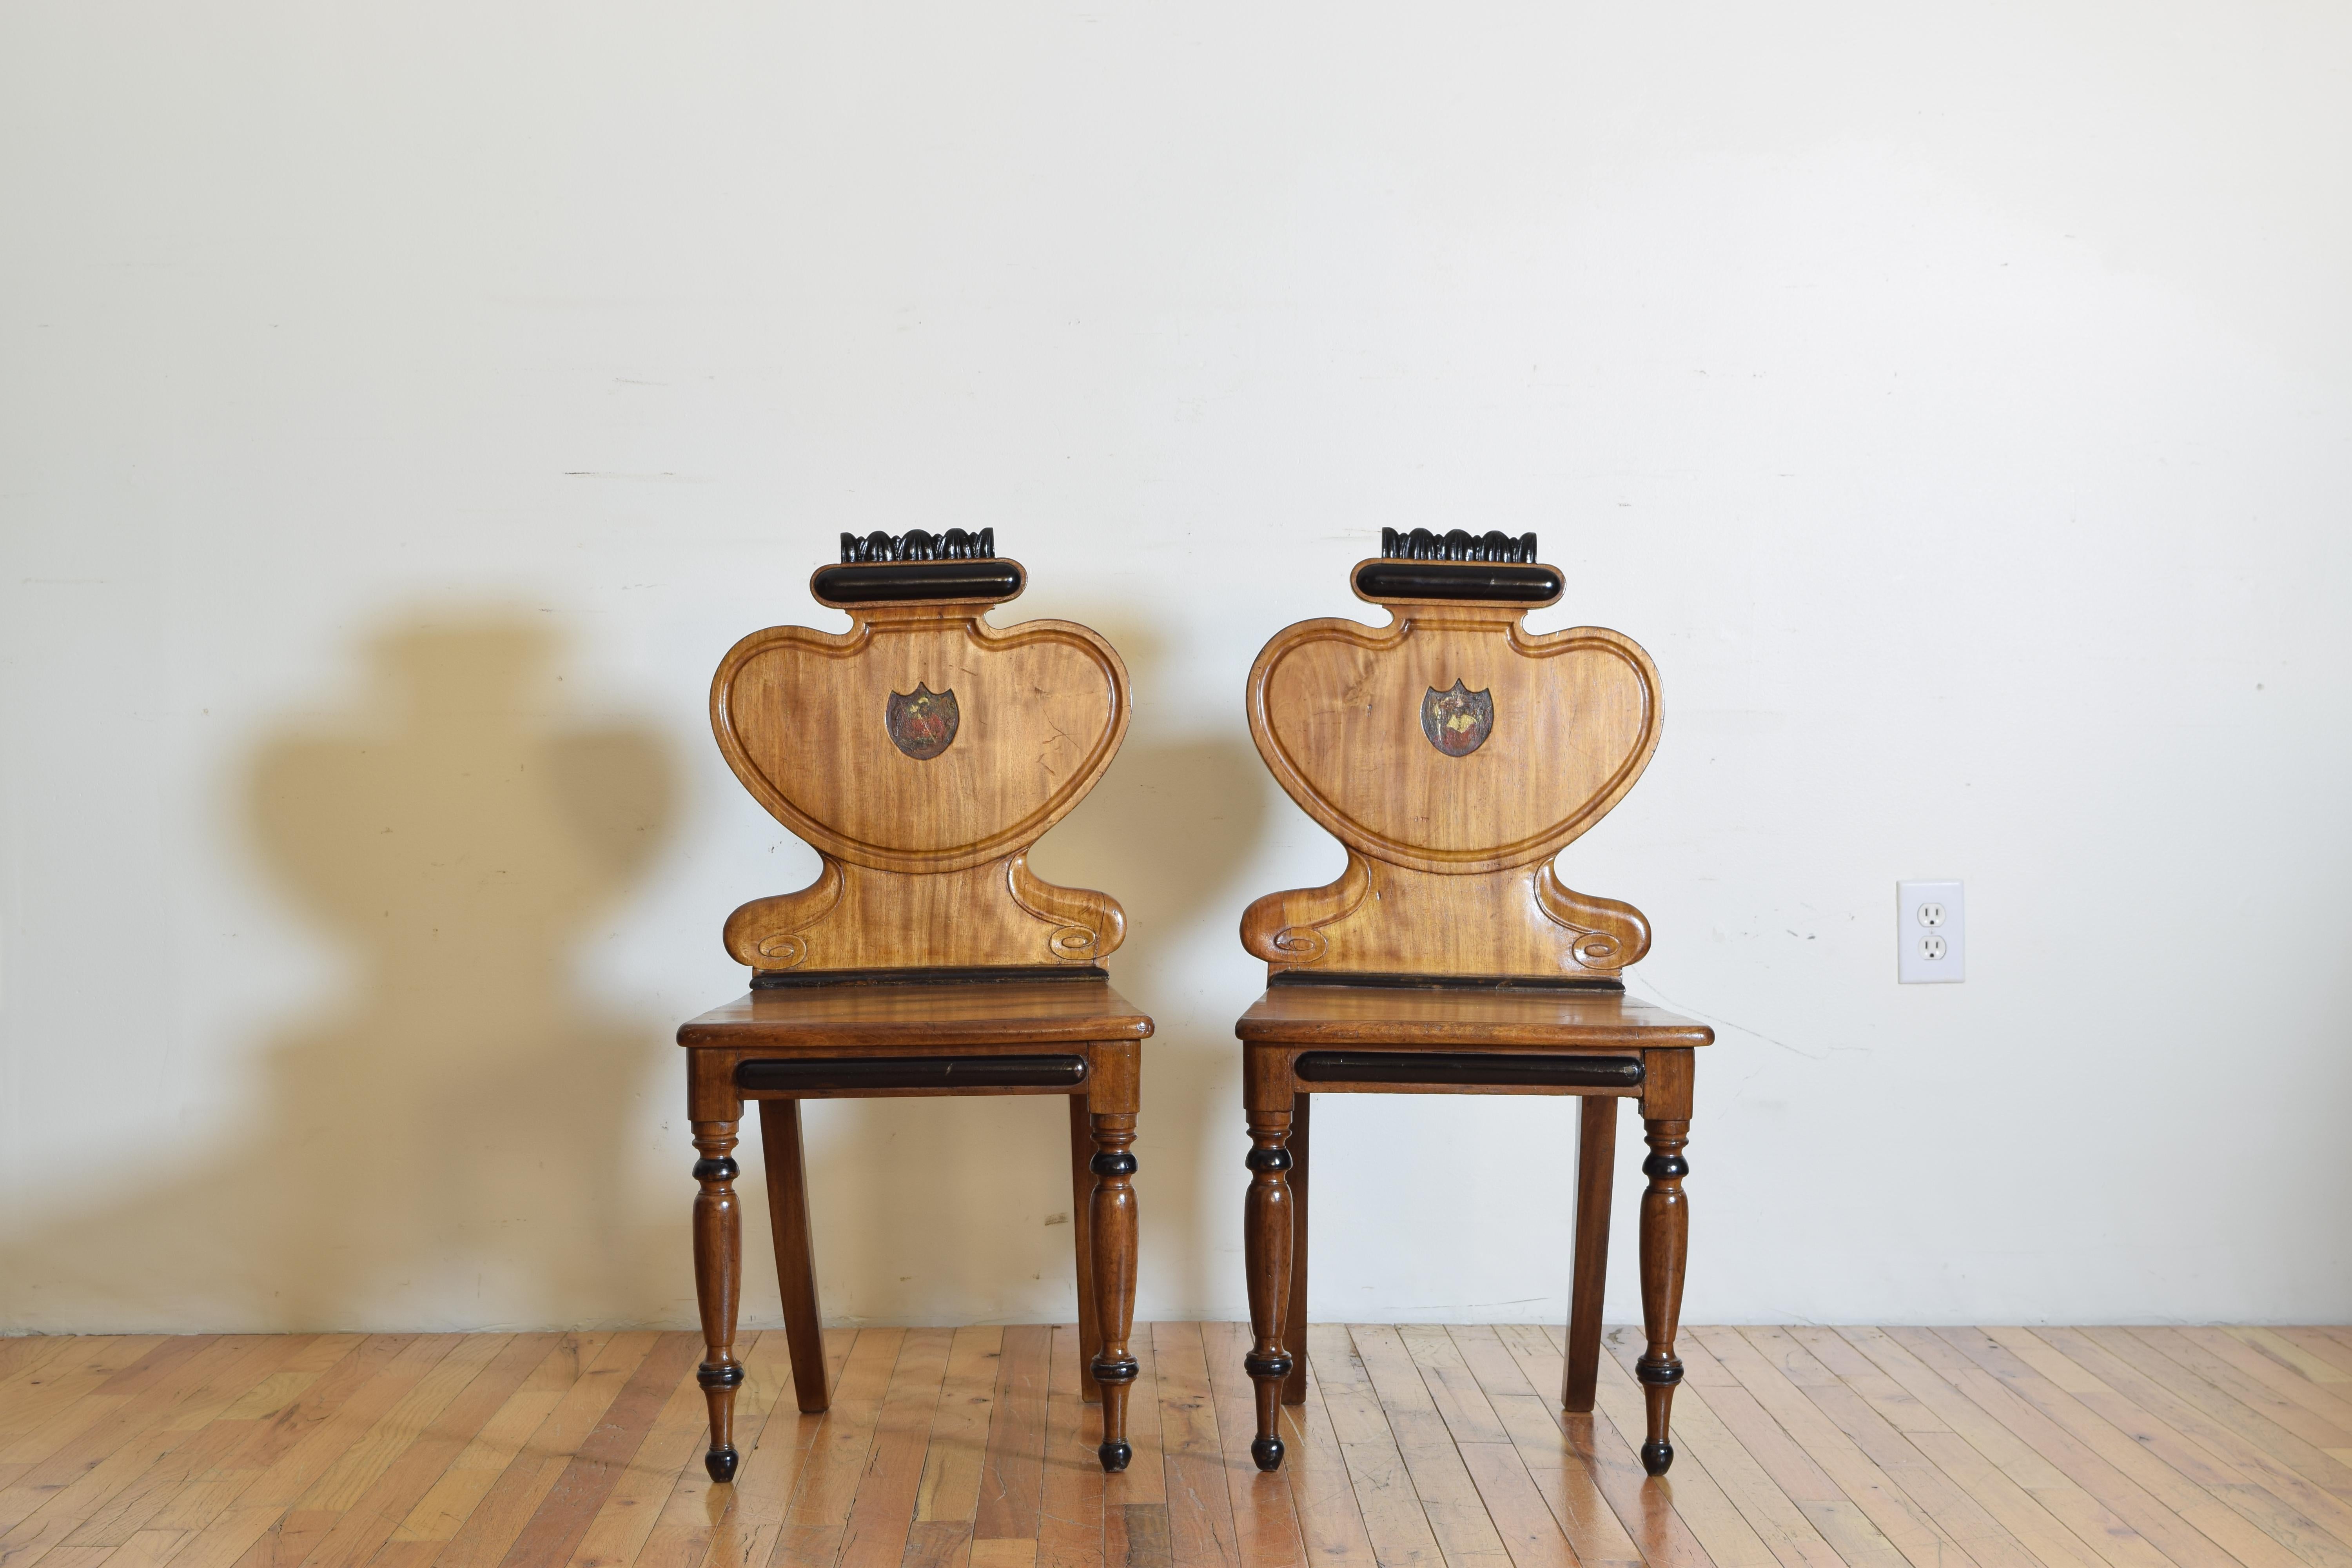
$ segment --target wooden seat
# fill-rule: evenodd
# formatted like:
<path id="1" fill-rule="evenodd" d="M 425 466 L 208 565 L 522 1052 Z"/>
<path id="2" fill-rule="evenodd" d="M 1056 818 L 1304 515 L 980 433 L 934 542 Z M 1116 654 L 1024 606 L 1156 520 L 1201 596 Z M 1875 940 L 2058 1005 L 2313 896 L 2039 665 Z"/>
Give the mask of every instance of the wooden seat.
<path id="1" fill-rule="evenodd" d="M 1656 672 L 1645 652 L 1618 633 L 1587 626 L 1531 637 L 1522 617 L 1562 595 L 1559 571 L 1535 560 L 1535 536 L 1395 534 L 1351 574 L 1357 596 L 1391 608 L 1385 628 L 1337 618 L 1303 622 L 1276 634 L 1254 664 L 1246 690 L 1250 727 L 1260 753 L 1290 796 L 1348 847 L 1347 868 L 1331 885 L 1262 897 L 1243 916 L 1243 945 L 1268 963 L 1268 988 L 1240 1019 L 1252 1179 L 1244 1205 L 1245 1256 L 1254 1342 L 1244 1363 L 1256 1392 L 1255 1463 L 1270 1471 L 1282 1462 L 1276 1403 L 1305 1400 L 1308 1120 L 1312 1095 L 1333 1093 L 1552 1094 L 1581 1096 L 1575 1257 L 1562 1405 L 1589 1414 L 1595 1399 L 1617 1100 L 1639 1100 L 1649 1149 L 1641 1211 L 1642 1289 L 1647 1344 L 1637 1369 L 1647 1400 L 1644 1468 L 1659 1476 L 1672 1464 L 1669 1423 L 1687 1226 L 1684 1184 L 1695 1049 L 1712 1041 L 1712 1029 L 1624 995 L 1622 972 L 1649 949 L 1648 921 L 1633 905 L 1576 892 L 1556 875 L 1551 859 L 1623 797 L 1654 753 L 1660 734 Z"/>
<path id="2" fill-rule="evenodd" d="M 984 615 L 1026 584 L 1019 563 L 994 557 L 992 531 L 941 535 L 842 537 L 842 562 L 817 569 L 811 594 L 853 616 L 845 635 L 785 626 L 751 635 L 729 652 L 712 684 L 713 731 L 735 774 L 774 816 L 820 853 L 820 875 L 808 889 L 746 903 L 726 921 L 725 945 L 753 974 L 747 994 L 682 1026 L 698 1183 L 694 1233 L 713 1479 L 731 1481 L 739 1463 L 730 1423 L 743 1369 L 732 1352 L 741 1274 L 734 1158 L 744 1100 L 758 1101 L 788 1343 L 801 1410 L 828 1406 L 802 1148 L 801 1100 L 1055 1093 L 1068 1097 L 1083 1388 L 1103 1409 L 1102 1466 L 1124 1469 L 1136 1251 L 1135 1141 L 1141 1047 L 1153 1024 L 1110 987 L 1098 961 L 1121 943 L 1124 914 L 1106 894 L 1048 885 L 1026 868 L 1026 850 L 1090 790 L 1115 755 L 1129 719 L 1128 676 L 1114 649 L 1087 628 L 1055 620 L 992 627 Z"/>

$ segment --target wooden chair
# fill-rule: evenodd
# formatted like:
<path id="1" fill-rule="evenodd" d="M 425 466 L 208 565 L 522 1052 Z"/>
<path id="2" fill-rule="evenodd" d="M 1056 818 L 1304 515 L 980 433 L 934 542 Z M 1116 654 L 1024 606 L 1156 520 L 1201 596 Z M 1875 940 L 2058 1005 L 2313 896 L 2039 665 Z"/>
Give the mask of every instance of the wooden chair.
<path id="1" fill-rule="evenodd" d="M 1351 576 L 1358 597 L 1393 608 L 1385 628 L 1333 618 L 1299 623 L 1276 635 L 1256 659 L 1247 683 L 1248 722 L 1261 755 L 1292 799 L 1347 847 L 1346 869 L 1331 885 L 1262 897 L 1243 916 L 1243 945 L 1268 963 L 1268 989 L 1240 1020 L 1252 1178 L 1245 1203 L 1245 1259 L 1255 1344 L 1243 1363 L 1255 1384 L 1259 1468 L 1281 1463 L 1276 1403 L 1304 1400 L 1309 1096 L 1336 1093 L 1546 1094 L 1583 1096 L 1564 1408 L 1589 1414 L 1595 1401 L 1616 1100 L 1639 1099 L 1650 1151 L 1641 1215 L 1641 1274 L 1647 1345 L 1637 1370 L 1648 1398 L 1643 1467 L 1654 1476 L 1669 1468 L 1668 1410 L 1683 1369 L 1674 1352 L 1686 1246 L 1685 1147 L 1696 1047 L 1711 1042 L 1712 1030 L 1624 996 L 1621 973 L 1649 948 L 1648 923 L 1633 906 L 1573 891 L 1556 877 L 1551 858 L 1608 813 L 1638 779 L 1659 739 L 1657 677 L 1648 655 L 1618 632 L 1583 627 L 1530 637 L 1523 615 L 1560 598 L 1561 573 L 1535 560 L 1536 537 L 1383 532 L 1383 558 L 1359 563 Z"/>
<path id="2" fill-rule="evenodd" d="M 972 1094 L 1056 1094 L 1068 1096 L 1083 1387 L 1102 1407 L 1102 1467 L 1124 1469 L 1137 1237 L 1133 1175 L 1140 1050 L 1152 1023 L 1111 988 L 1098 962 L 1122 942 L 1123 911 L 1108 895 L 1045 884 L 1026 868 L 1027 849 L 1098 782 L 1129 722 L 1129 678 L 1115 650 L 1086 626 L 1042 619 L 999 630 L 983 617 L 1026 584 L 1019 563 L 994 556 L 992 530 L 842 538 L 842 561 L 814 573 L 812 596 L 854 617 L 845 635 L 788 626 L 751 634 L 729 651 L 714 679 L 710 712 L 719 748 L 744 787 L 823 858 L 812 887 L 743 905 L 725 923 L 727 950 L 753 971 L 749 994 L 681 1026 L 699 1190 L 693 1220 L 698 1292 L 707 1352 L 698 1373 L 709 1407 L 709 1473 L 722 1483 L 736 1473 L 731 1407 L 744 1372 L 733 1351 L 740 1275 L 740 1226 L 732 1156 L 745 1100 L 758 1101 L 788 1342 L 800 1409 L 823 1412 L 828 1400 L 801 1146 L 801 1100 Z"/>

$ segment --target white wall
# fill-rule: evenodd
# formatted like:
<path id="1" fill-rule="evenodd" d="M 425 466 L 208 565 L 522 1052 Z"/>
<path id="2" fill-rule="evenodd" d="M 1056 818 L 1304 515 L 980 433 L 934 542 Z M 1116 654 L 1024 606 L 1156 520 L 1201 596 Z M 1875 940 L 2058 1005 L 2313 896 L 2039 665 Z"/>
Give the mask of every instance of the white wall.
<path id="1" fill-rule="evenodd" d="M 2341 9 L 2249 4 L 1730 6 L 177 5 L 51 0 L 0 20 L 0 520 L 5 520 L 5 915 L 0 945 L 0 1324 L 21 1329 L 436 1327 L 690 1321 L 678 1022 L 738 988 L 718 927 L 740 900 L 800 885 L 814 861 L 734 786 L 704 728 L 708 673 L 740 633 L 817 612 L 802 585 L 840 530 L 991 525 L 1034 578 L 1017 612 L 1087 620 L 1126 651 L 1139 702 L 1123 758 L 1035 859 L 1045 876 L 1114 890 L 1133 921 L 1115 977 L 1160 1020 L 1147 1069 L 1142 1314 L 1240 1316 L 1237 1014 L 1261 981 L 1234 934 L 1250 896 L 1329 876 L 1339 851 L 1269 784 L 1245 740 L 1239 683 L 1258 645 L 1291 619 L 1360 611 L 1343 579 L 1383 524 L 1538 530 L 1570 589 L 1537 624 L 1622 627 L 1664 668 L 1667 737 L 1641 787 L 1563 863 L 1574 885 L 1643 904 L 1659 933 L 1635 988 L 1716 1023 L 1694 1126 L 1693 1321 L 2320 1320 L 2352 1316 L 2347 825 L 2352 367 L 2352 24 Z M 1564 1310 L 1572 1112 L 1545 1101 L 1359 1099 L 1318 1116 L 1318 1317 L 1546 1319 Z M 1026 1320 L 1070 1314 L 1058 1104 L 1013 1100 L 833 1106 L 813 1115 L 823 1288 L 841 1321 Z M 1964 987 L 1895 986 L 1891 884 L 1907 875 L 1968 879 L 1972 971 Z M 751 1320 L 774 1321 L 755 1202 Z M 1612 1317 L 1636 1316 L 1623 1204 Z"/>

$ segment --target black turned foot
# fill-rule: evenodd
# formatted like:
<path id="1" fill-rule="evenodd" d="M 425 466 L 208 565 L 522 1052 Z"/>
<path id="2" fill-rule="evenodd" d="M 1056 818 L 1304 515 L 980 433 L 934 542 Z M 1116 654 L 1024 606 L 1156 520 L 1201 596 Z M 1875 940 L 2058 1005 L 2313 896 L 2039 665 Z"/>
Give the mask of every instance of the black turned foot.
<path id="1" fill-rule="evenodd" d="M 1660 1477 L 1667 1474 L 1674 1458 L 1674 1449 L 1670 1444 L 1662 1440 L 1650 1440 L 1643 1444 L 1641 1450 L 1641 1459 L 1646 1474 L 1651 1477 Z"/>
<path id="2" fill-rule="evenodd" d="M 1251 1446 L 1251 1456 L 1258 1469 L 1265 1472 L 1272 1472 L 1280 1466 L 1286 1451 L 1285 1445 L 1279 1437 L 1263 1436 L 1255 1439 Z"/>
<path id="3" fill-rule="evenodd" d="M 713 1482 L 720 1484 L 731 1483 L 740 1463 L 738 1450 L 730 1445 L 708 1450 L 705 1459 L 706 1468 Z"/>
<path id="4" fill-rule="evenodd" d="M 1108 1473 L 1122 1472 L 1128 1468 L 1132 1456 L 1131 1447 L 1126 1440 L 1099 1444 L 1097 1454 L 1102 1469 Z"/>

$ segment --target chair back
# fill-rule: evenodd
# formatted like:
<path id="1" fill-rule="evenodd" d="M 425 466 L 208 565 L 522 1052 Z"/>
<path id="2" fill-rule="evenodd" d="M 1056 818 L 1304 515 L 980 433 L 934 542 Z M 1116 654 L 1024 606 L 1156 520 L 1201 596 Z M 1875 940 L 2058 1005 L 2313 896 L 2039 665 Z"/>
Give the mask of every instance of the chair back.
<path id="1" fill-rule="evenodd" d="M 1331 885 L 1261 897 L 1244 914 L 1243 945 L 1292 981 L 1371 975 L 1547 980 L 1610 984 L 1649 947 L 1648 922 L 1633 905 L 1574 892 L 1556 877 L 1551 858 L 1609 812 L 1638 779 L 1659 741 L 1658 675 L 1646 652 L 1619 632 L 1587 626 L 1530 636 L 1522 626 L 1526 612 L 1558 602 L 1565 583 L 1558 568 L 1536 562 L 1536 537 L 1384 531 L 1382 557 L 1360 563 L 1350 575 L 1356 595 L 1391 612 L 1383 628 L 1339 618 L 1304 621 L 1277 633 L 1257 658 L 1247 681 L 1248 724 L 1262 757 L 1291 798 L 1348 848 L 1347 868 Z"/>
<path id="2" fill-rule="evenodd" d="M 1071 623 L 1041 619 L 998 629 L 985 614 L 1023 592 L 1026 574 L 1019 563 L 995 556 L 993 530 L 842 537 L 841 560 L 813 574 L 811 595 L 853 617 L 845 634 L 787 625 L 751 634 L 729 651 L 713 679 L 710 714 L 719 746 L 741 784 L 784 826 L 819 852 L 823 868 L 811 888 L 747 903 L 729 917 L 723 936 L 730 953 L 753 969 L 755 987 L 870 973 L 882 980 L 918 971 L 1087 969 L 1120 944 L 1125 922 L 1118 903 L 1100 892 L 1053 887 L 1026 869 L 1027 849 L 1095 786 L 1119 747 L 1129 720 L 1129 677 L 1116 651 L 1091 629 Z"/>

